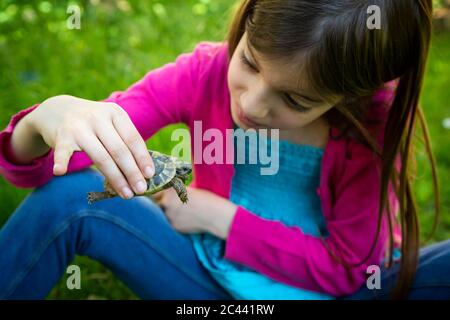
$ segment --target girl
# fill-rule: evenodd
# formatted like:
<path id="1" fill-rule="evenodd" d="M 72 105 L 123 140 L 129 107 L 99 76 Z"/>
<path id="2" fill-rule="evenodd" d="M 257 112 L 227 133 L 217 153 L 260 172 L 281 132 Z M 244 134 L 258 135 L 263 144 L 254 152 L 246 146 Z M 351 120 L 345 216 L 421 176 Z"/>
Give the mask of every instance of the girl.
<path id="1" fill-rule="evenodd" d="M 114 92 L 105 101 L 97 102 L 69 96 L 56 96 L 16 114 L 0 137 L 0 169 L 5 178 L 15 186 L 36 188 L 20 205 L 0 232 L 0 298 L 44 298 L 64 272 L 75 254 L 86 255 L 101 262 L 143 299 L 310 299 L 390 297 L 450 298 L 450 287 L 445 273 L 450 263 L 450 242 L 423 249 L 419 256 L 418 221 L 407 172 L 416 121 L 426 129 L 418 103 L 431 36 L 432 0 L 364 1 L 329 1 L 245 0 L 240 5 L 224 43 L 201 42 L 192 53 L 180 55 L 174 62 L 152 71 L 124 92 Z M 153 176 L 153 164 L 144 142 L 163 126 L 182 121 L 192 128 L 195 121 L 201 121 L 204 129 L 213 128 L 224 134 L 227 129 L 238 127 L 245 129 L 275 128 L 280 130 L 279 172 L 273 176 L 258 175 L 254 165 L 194 164 L 194 179 L 188 190 L 189 204 L 182 205 L 172 190 L 163 191 L 155 200 L 131 196 L 142 194 L 145 188 L 144 178 Z M 87 205 L 86 192 L 102 188 L 103 175 L 86 168 L 94 163 L 122 197 Z M 372 264 L 381 268 L 381 286 L 372 291 L 366 287 L 367 271 Z M 374 3 L 381 9 L 381 29 L 368 29 L 367 8 Z M 396 248 L 401 250 L 401 260 L 392 261 Z M 419 261 L 418 274 L 413 276 Z"/>

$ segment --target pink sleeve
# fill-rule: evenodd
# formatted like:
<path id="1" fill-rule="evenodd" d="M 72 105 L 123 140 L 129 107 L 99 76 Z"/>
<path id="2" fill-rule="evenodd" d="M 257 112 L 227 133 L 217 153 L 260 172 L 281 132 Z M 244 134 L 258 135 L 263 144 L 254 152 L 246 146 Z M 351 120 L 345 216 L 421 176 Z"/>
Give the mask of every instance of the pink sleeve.
<path id="1" fill-rule="evenodd" d="M 33 160 L 30 164 L 24 165 L 15 164 L 11 161 L 13 152 L 11 148 L 10 139 L 15 125 L 26 115 L 35 109 L 38 105 L 33 106 L 21 111 L 12 117 L 9 124 L 4 130 L 0 132 L 0 174 L 9 182 L 16 186 L 25 188 L 38 186 L 48 181 L 48 173 L 52 171 L 53 150 L 51 150 L 45 155 Z"/>
<path id="2" fill-rule="evenodd" d="M 199 67 L 202 57 L 208 48 L 208 44 L 200 43 L 193 52 L 180 54 L 175 61 L 149 72 L 140 80 L 122 92 L 114 92 L 104 101 L 117 103 L 126 111 L 145 141 L 161 128 L 169 124 L 181 122 L 188 122 L 190 114 L 196 95 L 195 91 L 200 73 Z M 19 165 L 12 162 L 10 140 L 13 130 L 18 121 L 39 105 L 35 105 L 14 115 L 6 129 L 0 132 L 0 172 L 9 182 L 18 187 L 30 188 L 39 186 L 46 183 L 52 178 L 53 156 L 53 149 L 45 155 L 26 165 Z M 70 161 L 68 171 L 70 172 L 82 169 L 91 165 L 93 161 L 83 152 L 75 152 Z"/>
<path id="3" fill-rule="evenodd" d="M 351 264 L 359 262 L 368 254 L 375 236 L 377 224 L 379 193 L 378 189 L 380 177 L 374 163 L 361 156 L 365 160 L 353 159 L 336 185 L 335 202 L 326 221 L 329 235 L 323 240 L 303 233 L 299 227 L 288 227 L 280 222 L 265 219 L 239 206 L 232 222 L 226 244 L 224 258 L 243 264 L 275 280 L 297 287 L 338 296 L 354 293 L 363 285 L 367 278 L 366 270 L 368 265 L 380 265 L 387 233 L 384 223 L 374 252 L 368 260 L 360 266 L 347 269 L 333 257 L 327 249 L 343 257 L 343 260 Z M 330 201 L 321 195 L 322 203 Z"/>

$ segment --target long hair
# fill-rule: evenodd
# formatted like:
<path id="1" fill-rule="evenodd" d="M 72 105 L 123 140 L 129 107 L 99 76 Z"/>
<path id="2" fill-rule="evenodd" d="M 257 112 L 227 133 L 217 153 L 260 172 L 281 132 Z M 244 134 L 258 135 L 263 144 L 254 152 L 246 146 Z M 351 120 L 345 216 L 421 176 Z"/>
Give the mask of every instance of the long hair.
<path id="1" fill-rule="evenodd" d="M 417 267 L 420 242 L 419 224 L 414 196 L 411 188 L 412 176 L 408 166 L 414 161 L 413 140 L 416 135 L 416 122 L 420 127 L 432 170 L 436 212 L 433 233 L 436 227 L 439 215 L 439 191 L 435 164 L 425 120 L 419 102 L 431 39 L 432 27 L 432 0 L 245 0 L 240 2 L 231 23 L 227 39 L 231 58 L 243 34 L 247 31 L 249 44 L 266 57 L 294 61 L 301 55 L 306 67 L 302 76 L 306 77 L 314 91 L 324 97 L 339 96 L 345 97 L 324 115 L 330 124 L 340 129 L 341 138 L 352 136 L 368 147 L 379 157 L 381 168 L 381 181 L 377 232 L 370 251 L 358 265 L 364 263 L 371 255 L 379 238 L 383 217 L 386 212 L 389 229 L 389 266 L 392 264 L 395 215 L 391 215 L 387 189 L 392 182 L 399 205 L 398 219 L 401 227 L 402 239 L 400 269 L 393 298 L 404 298 L 412 282 Z M 371 130 L 370 108 L 375 92 L 387 83 L 395 80 L 397 84 L 393 101 L 383 127 L 384 142 L 380 145 Z M 367 28 L 368 8 L 371 4 L 380 7 L 381 28 Z"/>

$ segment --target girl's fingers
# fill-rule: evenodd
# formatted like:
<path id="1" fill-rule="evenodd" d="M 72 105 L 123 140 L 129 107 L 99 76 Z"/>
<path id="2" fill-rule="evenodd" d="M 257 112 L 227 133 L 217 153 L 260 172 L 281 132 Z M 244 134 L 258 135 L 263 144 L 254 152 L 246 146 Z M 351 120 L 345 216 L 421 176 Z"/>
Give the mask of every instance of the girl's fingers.
<path id="1" fill-rule="evenodd" d="M 78 134 L 78 143 L 82 149 L 87 153 L 90 158 L 101 172 L 102 172 L 106 179 L 117 193 L 123 198 L 128 199 L 134 195 L 127 181 L 116 164 L 102 144 L 93 133 L 84 130 Z"/>
<path id="2" fill-rule="evenodd" d="M 56 144 L 54 154 L 54 161 L 53 174 L 56 175 L 64 175 L 67 171 L 68 165 L 71 157 L 74 151 L 74 149 L 73 144 L 63 140 L 61 140 L 56 142 Z"/>
<path id="3" fill-rule="evenodd" d="M 113 115 L 113 124 L 120 136 L 127 146 L 131 152 L 141 171 L 145 177 L 150 178 L 154 175 L 154 164 L 152 159 L 147 149 L 145 142 L 134 125 L 126 112 L 121 112 Z"/>
<path id="4" fill-rule="evenodd" d="M 146 191 L 147 185 L 145 178 L 137 165 L 133 155 L 114 127 L 111 122 L 99 122 L 95 129 L 96 134 L 107 151 L 116 163 L 121 171 L 126 177 L 128 182 L 132 187 L 135 193 L 140 194 Z"/>

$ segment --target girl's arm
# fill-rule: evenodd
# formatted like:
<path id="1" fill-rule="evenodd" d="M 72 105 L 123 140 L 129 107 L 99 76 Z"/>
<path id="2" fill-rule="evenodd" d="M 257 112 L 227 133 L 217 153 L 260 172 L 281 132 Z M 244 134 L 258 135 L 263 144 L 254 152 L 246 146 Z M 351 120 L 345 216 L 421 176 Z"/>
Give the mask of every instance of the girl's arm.
<path id="1" fill-rule="evenodd" d="M 12 162 L 19 164 L 28 164 L 35 159 L 45 155 L 51 148 L 47 145 L 42 137 L 31 123 L 29 113 L 17 123 L 16 127 L 12 132 L 10 145 L 11 149 L 6 154 Z"/>
<path id="2" fill-rule="evenodd" d="M 384 252 L 387 236 L 386 224 L 384 223 L 373 253 L 366 262 L 359 266 L 346 269 L 344 265 L 337 261 L 330 251 L 342 257 L 344 261 L 353 264 L 360 262 L 368 254 L 375 236 L 377 224 L 380 178 L 376 163 L 370 160 L 372 156 L 364 151 L 360 154 L 354 154 L 341 169 L 342 175 L 335 182 L 335 195 L 324 192 L 320 195 L 329 235 L 322 239 L 303 233 L 299 227 L 289 227 L 278 221 L 267 220 L 239 206 L 235 214 L 227 237 L 224 258 L 247 266 L 275 280 L 297 287 L 338 296 L 354 293 L 363 285 L 368 277 L 367 270 L 368 265 L 380 265 Z M 397 207 L 394 193 L 390 191 L 390 203 L 394 213 Z"/>
<path id="3" fill-rule="evenodd" d="M 199 63 L 202 54 L 200 45 L 191 53 L 185 53 L 180 55 L 175 62 L 167 64 L 149 72 L 140 80 L 123 92 L 114 92 L 103 102 L 113 102 L 125 110 L 140 134 L 145 140 L 152 136 L 158 130 L 168 124 L 188 121 L 192 105 L 196 85 L 199 77 Z M 32 134 L 32 129 L 26 120 L 25 116 L 41 106 L 38 104 L 24 110 L 13 116 L 6 129 L 0 132 L 0 173 L 11 183 L 18 187 L 36 187 L 46 183 L 53 177 L 54 151 L 43 145 L 41 139 Z M 68 172 L 79 170 L 89 166 L 93 163 L 85 152 L 75 152 L 72 156 L 68 166 Z M 18 130 L 13 137 L 13 131 Z M 105 104 L 106 107 L 113 104 Z M 25 137 L 25 141 L 21 140 Z"/>
<path id="4" fill-rule="evenodd" d="M 0 132 L 0 174 L 9 182 L 18 187 L 35 187 L 43 184 L 48 181 L 51 177 L 50 173 L 52 169 L 53 150 L 49 149 L 47 153 L 38 157 L 39 152 L 31 150 L 27 151 L 23 150 L 29 147 L 33 140 L 40 140 L 33 137 L 34 133 L 27 134 L 29 125 L 21 124 L 22 128 L 16 137 L 23 138 L 23 134 L 29 137 L 24 139 L 24 143 L 20 151 L 13 150 L 11 139 L 15 128 L 19 126 L 17 124 L 40 105 L 35 105 L 21 111 L 13 116 L 5 129 Z M 23 158 L 28 156 L 32 157 L 33 152 L 37 157 L 29 161 Z M 17 153 L 27 154 L 23 156 L 17 155 Z"/>
<path id="5" fill-rule="evenodd" d="M 368 277 L 367 270 L 368 265 L 379 265 L 386 249 L 387 235 L 387 226 L 385 220 L 372 255 L 364 264 L 347 270 L 330 252 L 340 254 L 344 260 L 351 264 L 358 263 L 367 256 L 374 240 L 378 221 L 380 178 L 380 164 L 370 151 L 354 140 L 342 140 L 334 142 L 326 164 L 323 166 L 321 175 L 326 181 L 318 191 L 327 225 L 328 236 L 324 240 L 305 234 L 297 227 L 288 227 L 280 222 L 264 219 L 240 206 L 232 217 L 231 226 L 228 225 L 230 215 L 225 214 L 224 225 L 219 229 L 227 232 L 216 232 L 217 236 L 226 237 L 225 258 L 248 266 L 278 281 L 298 287 L 339 296 L 353 293 L 363 285 Z M 393 80 L 378 91 L 374 97 L 370 115 L 378 124 L 374 132 L 382 145 L 384 138 L 383 127 L 394 98 L 398 80 Z M 388 191 L 388 200 L 394 216 L 398 208 L 398 201 L 391 187 Z M 397 170 L 401 162 L 396 162 Z M 394 232 L 399 230 L 394 225 Z"/>

